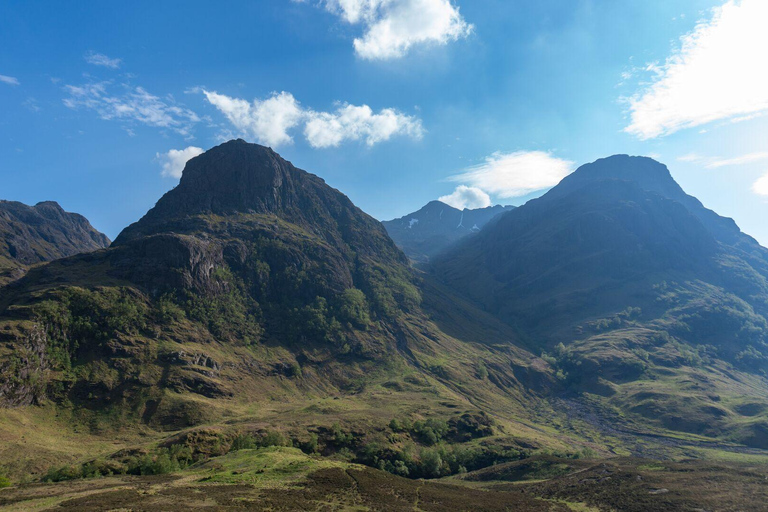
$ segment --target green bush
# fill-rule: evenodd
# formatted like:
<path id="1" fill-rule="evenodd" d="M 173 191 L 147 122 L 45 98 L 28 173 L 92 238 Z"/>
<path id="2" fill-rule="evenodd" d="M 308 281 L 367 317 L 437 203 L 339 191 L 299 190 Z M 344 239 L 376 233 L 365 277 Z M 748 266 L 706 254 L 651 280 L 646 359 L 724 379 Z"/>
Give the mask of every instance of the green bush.
<path id="1" fill-rule="evenodd" d="M 371 322 L 368 305 L 365 295 L 361 290 L 354 288 L 350 288 L 341 293 L 339 300 L 339 315 L 341 320 L 350 323 L 356 327 L 361 328 L 367 328 Z"/>
<path id="2" fill-rule="evenodd" d="M 254 449 L 259 447 L 259 442 L 253 435 L 249 434 L 238 434 L 233 440 L 230 451 L 236 451 L 246 449 Z"/>
<path id="3" fill-rule="evenodd" d="M 278 431 L 268 430 L 263 435 L 258 443 L 258 447 L 285 446 L 292 446 L 292 442 L 285 435 Z"/>

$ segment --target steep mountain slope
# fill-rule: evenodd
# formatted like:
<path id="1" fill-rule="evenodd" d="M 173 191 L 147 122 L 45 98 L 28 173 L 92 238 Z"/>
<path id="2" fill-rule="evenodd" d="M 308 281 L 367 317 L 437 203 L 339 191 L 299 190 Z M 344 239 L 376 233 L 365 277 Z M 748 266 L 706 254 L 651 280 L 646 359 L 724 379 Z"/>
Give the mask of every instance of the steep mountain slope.
<path id="1" fill-rule="evenodd" d="M 535 352 L 550 352 L 546 357 L 561 368 L 575 388 L 615 397 L 612 403 L 671 428 L 699 434 L 724 435 L 758 446 L 768 447 L 768 417 L 764 413 L 742 414 L 747 401 L 755 411 L 767 411 L 765 375 L 768 367 L 768 253 L 730 220 L 720 217 L 683 192 L 664 166 L 648 158 L 615 156 L 583 166 L 547 194 L 501 217 L 499 221 L 439 258 L 433 268 L 440 280 L 478 303 L 488 311 L 528 334 L 528 346 Z"/>
<path id="2" fill-rule="evenodd" d="M 558 385 L 549 364 L 512 344 L 517 334 L 501 323 L 472 328 L 480 323 L 470 303 L 454 304 L 447 290 L 424 297 L 419 278 L 381 225 L 315 176 L 292 166 L 269 148 L 232 140 L 189 161 L 179 185 L 165 195 L 140 221 L 125 229 L 108 249 L 58 260 L 35 268 L 0 293 L 0 403 L 17 411 L 0 418 L 0 434 L 12 438 L 18 416 L 38 426 L 31 418 L 46 409 L 95 436 L 126 436 L 133 428 L 156 440 L 176 430 L 217 424 L 222 443 L 230 442 L 231 429 L 269 425 L 301 438 L 310 430 L 331 437 L 333 423 L 341 423 L 361 437 L 354 443 L 328 440 L 329 452 L 343 447 L 362 450 L 365 438 L 389 447 L 392 443 L 382 433 L 395 418 L 478 423 L 472 430 L 488 436 L 486 410 L 517 439 L 562 448 L 579 445 L 542 437 L 524 418 L 526 409 Z M 14 449 L 26 440 L 0 448 L 0 457 L 22 466 L 40 461 Z M 480 447 L 487 460 L 509 457 Z M 431 310 L 448 305 L 452 313 L 431 317 Z M 418 439 L 415 433 L 400 432 L 400 440 Z M 457 440 L 471 440 L 477 435 L 456 433 Z M 58 456 L 44 449 L 44 458 L 56 460 Z M 436 434 L 430 425 L 427 440 L 449 431 Z M 482 419 L 458 421 L 463 414 Z M 504 447 L 499 453 L 520 453 Z M 518 445 L 507 435 L 508 447 Z"/>
<path id="3" fill-rule="evenodd" d="M 478 231 L 496 216 L 513 209 L 513 206 L 504 206 L 498 205 L 485 208 L 460 210 L 439 201 L 432 201 L 417 211 L 401 218 L 382 222 L 391 237 L 410 259 L 420 263 L 426 262 L 459 240 Z"/>
<path id="4" fill-rule="evenodd" d="M 80 253 L 94 251 L 108 246 L 110 242 L 106 236 L 95 230 L 83 216 L 66 212 L 55 202 L 41 202 L 34 206 L 28 206 L 18 202 L 0 200 L 0 284 L 8 280 L 19 277 L 27 266 L 69 256 Z"/>

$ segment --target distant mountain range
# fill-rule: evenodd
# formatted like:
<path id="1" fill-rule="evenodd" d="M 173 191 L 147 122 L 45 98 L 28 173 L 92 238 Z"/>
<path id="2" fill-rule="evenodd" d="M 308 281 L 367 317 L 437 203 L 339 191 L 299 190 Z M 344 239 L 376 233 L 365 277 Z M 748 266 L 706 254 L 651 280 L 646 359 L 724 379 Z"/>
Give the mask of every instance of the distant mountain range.
<path id="1" fill-rule="evenodd" d="M 506 470 L 473 471 L 500 466 L 540 480 L 538 455 L 560 468 L 562 460 L 630 455 L 647 459 L 767 456 L 768 445 L 768 252 L 729 220 L 705 208 L 678 186 L 665 166 L 651 159 L 618 155 L 584 165 L 543 196 L 520 206 L 461 211 L 439 202 L 382 225 L 317 176 L 297 168 L 269 148 L 236 139 L 188 161 L 179 184 L 111 244 L 81 217 L 65 213 L 47 203 L 33 207 L 1 202 L 2 256 L 27 273 L 0 287 L 0 427 L 0 469 L 19 478 L 48 473 L 51 480 L 120 473 L 154 474 L 160 461 L 175 469 L 244 448 L 244 457 L 261 456 L 253 447 L 278 446 L 275 457 L 297 457 L 298 448 L 311 455 L 311 464 L 352 461 L 404 477 L 431 478 L 470 472 L 469 478 L 496 478 Z M 628 471 L 626 481 L 615 478 L 610 485 L 629 485 L 647 499 L 655 491 Z M 370 481 L 396 482 L 395 477 L 371 470 Z M 342 478 L 332 488 L 352 484 Z M 567 489 L 589 485 L 579 480 Z"/>
<path id="2" fill-rule="evenodd" d="M 27 266 L 50 261 L 80 253 L 88 252 L 107 247 L 110 243 L 109 239 L 103 234 L 95 230 L 83 216 L 65 212 L 56 202 L 48 201 L 29 206 L 17 202 L 1 200 L 0 205 L 0 282 L 19 277 Z"/>
<path id="3" fill-rule="evenodd" d="M 389 234 L 395 242 L 405 253 L 413 261 L 422 263 L 426 262 L 459 240 L 473 233 L 477 232 L 496 216 L 504 212 L 514 209 L 514 206 L 502 206 L 498 205 L 485 208 L 460 210 L 439 201 L 432 201 L 417 211 L 397 219 L 382 222 Z"/>

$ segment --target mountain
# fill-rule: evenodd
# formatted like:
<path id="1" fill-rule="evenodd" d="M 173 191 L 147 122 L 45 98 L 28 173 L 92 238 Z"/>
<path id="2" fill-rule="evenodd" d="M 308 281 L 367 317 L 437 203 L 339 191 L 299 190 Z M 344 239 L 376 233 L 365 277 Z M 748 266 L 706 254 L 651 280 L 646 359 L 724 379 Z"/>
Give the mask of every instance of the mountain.
<path id="1" fill-rule="evenodd" d="M 485 208 L 460 210 L 439 201 L 432 201 L 416 212 L 397 219 L 382 222 L 390 236 L 409 258 L 420 263 L 425 263 L 454 243 L 470 234 L 477 232 L 493 218 L 507 211 L 514 209 L 514 206 L 502 206 L 498 205 Z"/>
<path id="2" fill-rule="evenodd" d="M 749 494 L 764 484 L 764 472 L 733 461 L 764 462 L 768 405 L 762 359 L 761 247 L 680 195 L 676 199 L 646 188 L 633 173 L 596 177 L 582 170 L 545 197 L 496 217 L 475 235 L 466 237 L 422 269 L 414 269 L 380 224 L 316 176 L 294 166 L 269 148 L 236 140 L 218 146 L 188 161 L 178 186 L 164 195 L 142 219 L 125 229 L 110 247 L 36 265 L 0 293 L 0 482 L 79 480 L 54 486 L 23 486 L 0 493 L 0 504 L 19 507 L 43 493 L 64 508 L 166 507 L 168 501 L 229 509 L 251 502 L 268 508 L 367 507 L 371 509 L 488 510 L 569 510 L 564 501 L 608 509 L 652 510 L 749 507 L 753 502 L 698 495 L 715 474 L 729 482 L 749 478 Z M 643 160 L 638 172 L 668 186 L 671 179 L 658 164 Z M 697 461 L 671 466 L 671 459 L 728 459 L 728 467 Z M 487 481 L 510 481 L 491 492 L 472 490 Z M 421 482 L 454 475 L 451 485 Z M 608 166 L 621 173 L 623 156 Z M 609 490 L 593 500 L 594 485 Z M 464 280 L 465 266 L 477 278 Z M 172 472 L 180 478 L 152 476 Z"/>
<path id="3" fill-rule="evenodd" d="M 607 403 L 670 429 L 740 440 L 754 446 L 768 447 L 768 401 L 765 396 L 768 361 L 768 251 L 740 230 L 733 221 L 719 216 L 682 191 L 665 166 L 648 158 L 619 155 L 584 165 L 543 196 L 501 217 L 498 221 L 437 258 L 432 269 L 439 280 L 524 334 L 528 348 L 543 355 L 568 376 L 570 388 L 612 397 Z"/>
<path id="4" fill-rule="evenodd" d="M 28 206 L 18 202 L 0 200 L 0 283 L 20 276 L 28 266 L 86 252 L 90 252 L 107 247 L 111 243 L 107 237 L 93 228 L 86 218 L 78 214 L 65 212 L 56 202 L 48 201 L 39 203 L 34 206 Z"/>
<path id="5" fill-rule="evenodd" d="M 269 427 L 302 444 L 314 434 L 329 454 L 344 448 L 361 461 L 374 456 L 393 467 L 405 441 L 435 443 L 442 438 L 462 443 L 491 435 L 495 421 L 516 434 L 478 447 L 469 466 L 510 459 L 534 432 L 522 419 L 525 404 L 537 403 L 557 385 L 552 368 L 540 358 L 514 345 L 515 331 L 418 275 L 378 222 L 316 176 L 293 166 L 269 148 L 238 140 L 222 144 L 187 162 L 179 185 L 164 195 L 142 219 L 125 229 L 108 249 L 58 260 L 35 267 L 0 293 L 0 404 L 44 431 L 39 415 L 55 418 L 53 436 L 69 436 L 71 452 L 61 453 L 54 443 L 32 458 L 22 446 L 30 438 L 14 438 L 15 424 L 0 413 L 0 435 L 18 439 L 0 448 L 0 456 L 19 472 L 45 471 L 55 461 L 86 457 L 88 446 L 103 450 L 103 439 L 125 438 L 125 449 L 147 442 L 178 444 L 193 438 L 174 437 L 178 431 L 197 432 L 215 427 L 218 446 L 230 446 L 236 433 Z M 396 443 L 381 434 L 402 419 L 405 425 Z M 486 418 L 491 403 L 499 419 Z M 381 453 L 362 450 L 375 445 Z"/>

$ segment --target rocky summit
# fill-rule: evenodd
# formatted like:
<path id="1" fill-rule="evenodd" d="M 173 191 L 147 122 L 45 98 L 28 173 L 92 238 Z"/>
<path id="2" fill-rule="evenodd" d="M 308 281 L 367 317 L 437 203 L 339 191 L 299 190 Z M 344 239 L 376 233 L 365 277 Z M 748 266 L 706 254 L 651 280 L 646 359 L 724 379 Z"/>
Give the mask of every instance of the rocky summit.
<path id="1" fill-rule="evenodd" d="M 0 283 L 17 278 L 23 273 L 28 266 L 86 252 L 94 251 L 109 246 L 110 242 L 106 236 L 93 228 L 85 217 L 78 214 L 65 212 L 58 203 L 51 201 L 42 202 L 30 207 L 18 202 L 1 200 L 0 205 Z"/>

